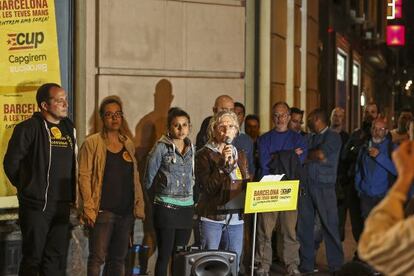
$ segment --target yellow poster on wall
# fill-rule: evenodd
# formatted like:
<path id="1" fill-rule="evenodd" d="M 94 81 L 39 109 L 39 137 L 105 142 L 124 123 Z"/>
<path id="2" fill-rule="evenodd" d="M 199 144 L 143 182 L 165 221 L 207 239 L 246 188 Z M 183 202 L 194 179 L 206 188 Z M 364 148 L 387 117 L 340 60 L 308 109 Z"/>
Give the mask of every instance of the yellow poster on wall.
<path id="1" fill-rule="evenodd" d="M 60 84 L 60 68 L 56 24 L 54 0 L 0 0 L 0 142 L 0 159 L 2 163 L 9 139 L 16 124 L 30 117 L 37 108 L 35 97 L 37 87 L 46 82 L 54 82 Z M 12 187 L 4 173 L 2 164 L 0 168 L 0 196 L 10 196 L 16 193 L 15 188 Z"/>

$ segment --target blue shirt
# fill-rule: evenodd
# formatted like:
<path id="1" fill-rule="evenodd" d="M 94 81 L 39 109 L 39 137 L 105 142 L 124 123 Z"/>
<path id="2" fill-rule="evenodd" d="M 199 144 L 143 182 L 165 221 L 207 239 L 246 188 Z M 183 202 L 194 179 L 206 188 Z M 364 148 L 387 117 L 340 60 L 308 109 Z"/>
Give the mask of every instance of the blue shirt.
<path id="1" fill-rule="evenodd" d="M 260 178 L 264 176 L 269 174 L 269 165 L 272 160 L 272 154 L 280 151 L 289 150 L 294 150 L 300 147 L 304 152 L 298 157 L 303 164 L 307 154 L 307 148 L 305 140 L 303 136 L 298 133 L 291 130 L 288 130 L 284 132 L 279 132 L 273 129 L 264 134 L 258 138 L 258 147 L 260 166 L 261 170 L 260 174 Z"/>
<path id="2" fill-rule="evenodd" d="M 359 153 L 358 162 L 356 168 L 355 183 L 357 191 L 362 194 L 373 197 L 383 197 L 393 183 L 390 183 L 389 174 L 396 176 L 397 174 L 396 169 L 391 159 L 389 152 L 389 143 L 392 143 L 388 138 L 378 144 L 372 142 L 372 146 L 379 149 L 379 154 L 374 158 L 369 156 L 367 147 L 362 147 Z M 396 145 L 392 144 L 392 149 L 396 149 Z"/>
<path id="3" fill-rule="evenodd" d="M 241 132 L 233 141 L 233 145 L 239 150 L 244 152 L 248 161 L 248 168 L 251 175 L 253 176 L 255 172 L 254 157 L 253 153 L 254 151 L 253 140 L 246 134 Z"/>
<path id="4" fill-rule="evenodd" d="M 342 143 L 340 135 L 327 127 L 319 133 L 312 133 L 307 136 L 308 142 L 308 150 L 321 150 L 325 156 L 325 160 L 309 160 L 306 164 L 307 179 L 308 179 L 310 185 L 324 187 L 330 187 L 334 186 L 336 181 L 337 175 L 337 170 L 339 158 L 340 151 Z"/>

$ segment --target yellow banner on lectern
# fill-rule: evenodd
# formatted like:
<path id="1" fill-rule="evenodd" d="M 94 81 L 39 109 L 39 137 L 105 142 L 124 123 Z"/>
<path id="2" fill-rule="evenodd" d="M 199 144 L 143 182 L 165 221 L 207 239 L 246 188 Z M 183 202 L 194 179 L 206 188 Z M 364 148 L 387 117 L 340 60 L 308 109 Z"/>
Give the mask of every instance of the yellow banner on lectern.
<path id="1" fill-rule="evenodd" d="M 57 36 L 54 0 L 0 0 L 0 160 L 2 164 L 9 140 L 15 125 L 31 116 L 33 112 L 37 110 L 37 106 L 35 98 L 36 89 L 45 82 L 54 82 L 60 84 L 60 67 Z M 3 168 L 1 164 L 0 169 L 0 196 L 13 196 L 16 192 L 4 174 Z"/>
<path id="2" fill-rule="evenodd" d="M 257 213 L 279 211 L 297 210 L 297 205 L 299 186 L 299 180 L 290 180 L 288 181 L 280 181 L 258 182 L 250 182 L 247 184 L 244 213 Z"/>

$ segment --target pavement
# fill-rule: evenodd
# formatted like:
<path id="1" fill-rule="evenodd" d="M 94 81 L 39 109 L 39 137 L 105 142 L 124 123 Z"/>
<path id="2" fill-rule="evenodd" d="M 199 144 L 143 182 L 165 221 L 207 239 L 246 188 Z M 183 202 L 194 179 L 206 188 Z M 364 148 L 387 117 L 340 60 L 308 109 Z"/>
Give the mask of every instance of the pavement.
<path id="1" fill-rule="evenodd" d="M 342 243 L 344 251 L 344 263 L 351 261 L 353 257 L 357 247 L 357 245 L 353 238 L 352 233 L 351 226 L 349 218 L 349 214 L 348 214 L 346 223 L 345 228 L 345 239 L 343 243 Z M 316 261 L 316 265 L 318 272 L 305 275 L 320 276 L 326 276 L 331 275 L 328 268 L 326 256 L 325 245 L 322 243 L 318 251 Z M 277 263 L 274 263 L 271 268 L 270 275 L 273 276 L 282 276 L 286 275 L 286 271 L 285 271 L 284 267 Z M 250 274 L 245 275 L 251 275 Z"/>

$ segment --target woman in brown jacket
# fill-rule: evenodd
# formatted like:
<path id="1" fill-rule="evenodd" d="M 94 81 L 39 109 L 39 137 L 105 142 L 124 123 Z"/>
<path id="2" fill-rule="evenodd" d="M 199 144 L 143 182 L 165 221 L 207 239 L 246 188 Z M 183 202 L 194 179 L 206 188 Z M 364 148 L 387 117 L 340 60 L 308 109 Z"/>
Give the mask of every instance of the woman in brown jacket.
<path id="1" fill-rule="evenodd" d="M 200 232 L 201 246 L 205 249 L 222 249 L 236 252 L 238 257 L 238 263 L 240 263 L 240 257 L 243 246 L 243 225 L 242 210 L 226 210 L 225 204 L 241 193 L 249 177 L 246 158 L 243 152 L 239 152 L 231 143 L 234 138 L 237 134 L 239 127 L 236 114 L 228 111 L 223 111 L 218 113 L 211 119 L 208 130 L 209 141 L 202 149 L 197 152 L 196 159 L 196 184 L 200 192 L 199 201 L 197 207 L 197 211 L 200 217 Z"/>
<path id="2" fill-rule="evenodd" d="M 108 97 L 101 103 L 99 111 L 103 124 L 103 130 L 87 138 L 79 151 L 79 182 L 80 194 L 83 202 L 82 219 L 90 231 L 89 240 L 89 252 L 87 274 L 91 276 L 100 275 L 101 265 L 105 263 L 103 275 L 124 275 L 125 258 L 127 254 L 129 238 L 133 228 L 135 218 L 144 219 L 144 201 L 137 169 L 137 163 L 134 156 L 134 146 L 132 141 L 125 135 L 123 129 L 124 123 L 121 100 L 115 97 Z"/>

